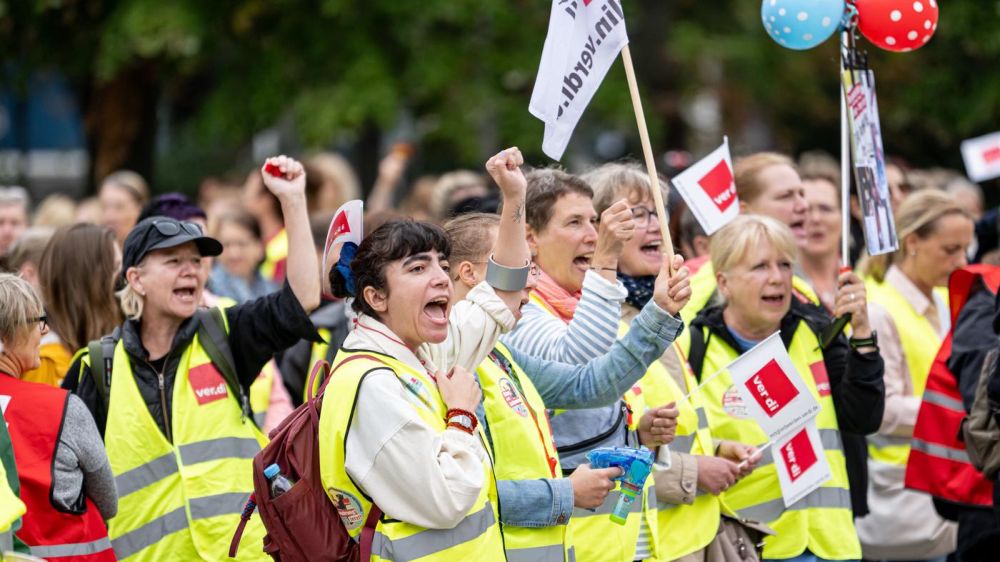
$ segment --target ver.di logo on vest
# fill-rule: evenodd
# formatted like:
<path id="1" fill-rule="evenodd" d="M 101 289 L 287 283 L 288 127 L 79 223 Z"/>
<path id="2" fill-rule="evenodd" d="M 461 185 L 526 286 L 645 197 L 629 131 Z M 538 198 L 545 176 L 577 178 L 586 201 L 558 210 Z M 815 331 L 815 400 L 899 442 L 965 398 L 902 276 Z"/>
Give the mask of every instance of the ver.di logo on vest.
<path id="1" fill-rule="evenodd" d="M 512 381 L 505 377 L 501 377 L 498 382 L 502 396 L 509 407 L 521 417 L 527 417 L 529 412 L 520 395 Z"/>
<path id="2" fill-rule="evenodd" d="M 228 389 L 224 380 L 219 372 L 212 363 L 207 363 L 191 369 L 188 374 L 188 379 L 196 400 L 200 406 L 220 400 L 225 399 L 228 395 Z"/>

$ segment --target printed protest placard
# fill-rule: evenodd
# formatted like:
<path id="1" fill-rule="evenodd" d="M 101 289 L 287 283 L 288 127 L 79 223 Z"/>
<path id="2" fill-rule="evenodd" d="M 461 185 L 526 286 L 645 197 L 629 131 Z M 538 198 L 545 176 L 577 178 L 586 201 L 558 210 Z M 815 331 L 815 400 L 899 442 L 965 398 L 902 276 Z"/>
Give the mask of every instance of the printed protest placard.
<path id="1" fill-rule="evenodd" d="M 961 150 L 968 177 L 973 181 L 978 182 L 1000 177 L 1000 131 L 987 135 L 963 141 L 961 145 Z"/>
<path id="2" fill-rule="evenodd" d="M 728 367 L 734 388 L 742 402 L 746 416 L 755 420 L 772 441 L 777 441 L 799 428 L 818 414 L 820 407 L 818 402 L 795 367 L 780 338 L 780 332 L 776 332 L 741 356 Z"/>
<path id="3" fill-rule="evenodd" d="M 784 503 L 786 508 L 803 498 L 833 477 L 814 421 L 809 421 L 802 427 L 790 433 L 788 437 L 775 443 L 773 456 Z"/>
<path id="4" fill-rule="evenodd" d="M 529 105 L 530 113 L 545 123 L 543 146 L 544 153 L 554 160 L 560 159 L 580 118 L 610 67 L 628 41 L 622 8 L 619 0 L 553 0 L 548 30 L 532 96 Z"/>
<path id="5" fill-rule="evenodd" d="M 864 219 L 863 223 L 867 251 L 871 256 L 895 251 L 899 246 L 892 212 L 890 194 L 885 171 L 885 162 L 874 82 L 874 71 L 843 70 L 843 88 L 848 108 L 848 122 L 851 134 L 851 150 L 857 189 Z"/>
<path id="6" fill-rule="evenodd" d="M 728 144 L 728 138 L 724 138 L 723 144 L 711 153 L 674 178 L 671 182 L 678 190 L 708 236 L 709 236 L 739 215 L 739 201 L 736 190 L 732 168 L 732 162 Z"/>

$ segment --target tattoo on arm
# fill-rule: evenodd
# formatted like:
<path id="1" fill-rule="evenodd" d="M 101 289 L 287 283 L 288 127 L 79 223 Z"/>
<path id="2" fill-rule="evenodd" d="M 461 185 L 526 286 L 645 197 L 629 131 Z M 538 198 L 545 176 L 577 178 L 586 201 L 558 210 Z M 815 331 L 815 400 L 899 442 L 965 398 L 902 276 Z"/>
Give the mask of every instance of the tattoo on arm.
<path id="1" fill-rule="evenodd" d="M 514 212 L 513 220 L 515 224 L 519 224 L 524 216 L 525 204 L 525 199 L 521 199 L 515 207 Z"/>

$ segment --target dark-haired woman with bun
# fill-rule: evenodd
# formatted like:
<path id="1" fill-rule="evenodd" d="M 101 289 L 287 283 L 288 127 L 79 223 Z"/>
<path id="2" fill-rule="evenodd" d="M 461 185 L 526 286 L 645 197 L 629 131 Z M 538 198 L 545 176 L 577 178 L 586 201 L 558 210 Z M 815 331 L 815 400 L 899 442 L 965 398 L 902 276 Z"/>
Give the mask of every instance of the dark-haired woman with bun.
<path id="1" fill-rule="evenodd" d="M 450 244 L 443 230 L 431 224 L 409 221 L 387 222 L 364 239 L 348 265 L 350 251 L 341 251 L 341 259 L 331 273 L 331 285 L 338 296 L 354 296 L 352 307 L 358 314 L 357 324 L 334 361 L 334 372 L 324 396 L 319 432 L 321 477 L 324 487 L 351 535 L 359 538 L 365 521 L 378 508 L 371 560 L 385 560 L 406 553 L 406 559 L 420 562 L 462 560 L 505 561 L 499 521 L 496 485 L 481 428 L 474 413 L 482 394 L 471 372 L 492 349 L 499 335 L 512 327 L 529 271 L 529 254 L 523 231 L 525 183 L 519 167 L 524 162 L 519 151 L 513 147 L 494 156 L 485 164 L 504 194 L 504 208 L 486 280 L 470 291 L 466 300 L 450 305 L 453 289 L 449 273 Z"/>

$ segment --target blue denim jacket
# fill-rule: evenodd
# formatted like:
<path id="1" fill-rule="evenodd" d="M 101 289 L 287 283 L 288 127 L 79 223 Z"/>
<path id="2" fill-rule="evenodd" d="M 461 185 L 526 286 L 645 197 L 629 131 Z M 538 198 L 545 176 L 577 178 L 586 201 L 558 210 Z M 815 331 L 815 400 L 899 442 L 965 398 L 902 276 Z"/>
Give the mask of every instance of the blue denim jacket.
<path id="1" fill-rule="evenodd" d="M 613 345 L 609 353 L 584 365 L 570 365 L 526 355 L 511 347 L 511 357 L 531 379 L 548 409 L 571 409 L 592 408 L 612 404 L 644 375 L 648 365 L 655 361 L 683 330 L 683 323 L 650 301 L 633 321 L 628 334 Z M 568 478 L 527 480 L 501 480 L 497 482 L 502 524 L 520 527 L 544 527 L 568 523 L 574 504 L 572 486 Z M 492 442 L 483 407 L 481 402 L 475 414 L 483 421 L 487 437 Z"/>

